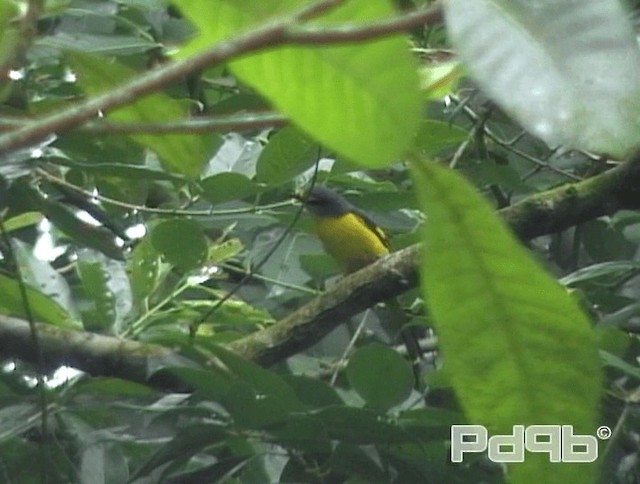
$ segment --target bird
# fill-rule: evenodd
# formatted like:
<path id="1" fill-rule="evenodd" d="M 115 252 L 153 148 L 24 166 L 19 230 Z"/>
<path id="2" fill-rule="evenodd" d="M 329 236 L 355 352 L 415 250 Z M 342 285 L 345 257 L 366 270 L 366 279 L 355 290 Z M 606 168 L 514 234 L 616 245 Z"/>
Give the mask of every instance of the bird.
<path id="1" fill-rule="evenodd" d="M 320 240 L 326 252 L 336 260 L 347 274 L 354 272 L 390 253 L 390 243 L 386 234 L 368 215 L 330 188 L 315 185 L 305 194 L 296 197 L 302 201 L 309 213 L 313 216 L 315 232 Z"/>
<path id="2" fill-rule="evenodd" d="M 341 265 L 346 275 L 359 270 L 391 252 L 391 245 L 385 232 L 364 212 L 333 190 L 324 186 L 316 185 L 305 193 L 295 196 L 302 202 L 309 213 L 313 216 L 315 232 L 320 240 L 326 252 Z M 419 341 L 421 337 L 419 328 L 403 327 L 408 320 L 397 298 L 393 298 L 386 302 L 391 314 L 381 317 L 381 323 L 390 333 L 401 336 L 412 364 L 417 389 L 422 389 L 420 362 L 423 356 Z"/>

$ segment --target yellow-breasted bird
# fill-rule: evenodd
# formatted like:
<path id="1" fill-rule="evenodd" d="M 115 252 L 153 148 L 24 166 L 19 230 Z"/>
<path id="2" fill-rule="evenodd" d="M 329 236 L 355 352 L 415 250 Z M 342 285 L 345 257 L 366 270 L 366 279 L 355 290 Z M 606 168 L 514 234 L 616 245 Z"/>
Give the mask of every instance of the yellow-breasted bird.
<path id="1" fill-rule="evenodd" d="M 305 194 L 295 196 L 303 202 L 314 219 L 315 230 L 327 253 L 339 262 L 346 273 L 354 272 L 390 253 L 390 244 L 384 231 L 367 215 L 333 190 L 322 186 L 315 186 Z M 392 312 L 396 314 L 394 327 L 396 332 L 400 332 L 408 353 L 413 363 L 416 382 L 420 388 L 419 362 L 422 352 L 418 342 L 419 337 L 412 328 L 400 329 L 407 319 L 397 300 L 393 298 L 388 304 Z M 390 325 L 383 322 L 388 329 Z"/>
<path id="2" fill-rule="evenodd" d="M 390 252 L 390 244 L 383 230 L 374 223 L 367 215 L 333 190 L 322 186 L 314 186 L 307 194 L 298 197 L 313 216 L 315 225 L 315 231 L 327 252 L 340 263 L 346 273 L 355 272 Z"/>

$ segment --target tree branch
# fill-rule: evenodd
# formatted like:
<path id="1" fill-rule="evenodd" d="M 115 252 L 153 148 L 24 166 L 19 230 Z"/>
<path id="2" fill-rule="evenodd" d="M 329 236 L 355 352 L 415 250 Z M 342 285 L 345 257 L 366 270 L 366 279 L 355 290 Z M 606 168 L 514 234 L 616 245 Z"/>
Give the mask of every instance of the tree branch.
<path id="1" fill-rule="evenodd" d="M 245 131 L 288 125 L 289 121 L 285 116 L 274 112 L 257 112 L 215 116 L 202 116 L 176 121 L 139 123 L 110 121 L 103 118 L 90 121 L 83 125 L 78 127 L 78 131 L 95 135 L 107 135 L 122 134 L 126 135 L 139 134 L 190 134 L 214 132 Z M 6 131 L 27 126 L 34 121 L 23 118 L 16 118 L 0 117 L 0 131 Z"/>
<path id="2" fill-rule="evenodd" d="M 211 48 L 190 58 L 168 64 L 140 75 L 117 88 L 51 115 L 36 120 L 11 132 L 0 135 L 0 154 L 37 142 L 53 133 L 59 134 L 68 131 L 97 116 L 99 112 L 107 111 L 133 103 L 137 99 L 160 89 L 193 73 L 265 48 L 288 44 L 326 44 L 354 42 L 396 34 L 416 26 L 417 22 L 435 21 L 442 20 L 438 7 L 369 24 L 343 28 L 331 28 L 309 31 L 300 30 L 295 21 L 305 20 L 340 4 L 341 0 L 321 0 L 305 8 L 292 18 L 288 17 L 254 28 L 250 31 L 228 40 L 217 43 Z"/>
<path id="3" fill-rule="evenodd" d="M 416 286 L 421 246 L 415 245 L 392 254 L 341 280 L 333 287 L 269 328 L 254 333 L 231 343 L 228 347 L 242 356 L 266 366 L 282 360 L 314 344 L 330 331 L 350 317 L 380 301 L 384 301 Z M 628 161 L 604 173 L 587 180 L 567 185 L 528 198 L 513 206 L 499 212 L 507 223 L 521 239 L 528 239 L 566 229 L 574 225 L 624 209 L 640 209 L 640 155 L 639 151 Z M 66 330 L 43 324 L 37 324 L 45 361 L 50 365 L 66 364 L 97 375 L 110 375 L 143 383 L 155 369 L 172 364 L 184 364 L 185 360 L 167 348 L 83 332 Z M 0 315 L 0 354 L 31 361 L 35 358 L 27 322 Z M 167 388 L 176 388 L 177 382 L 155 382 Z"/>
<path id="4" fill-rule="evenodd" d="M 37 333 L 42 350 L 43 360 L 46 368 L 53 369 L 65 365 L 76 368 L 96 376 L 113 376 L 135 382 L 146 384 L 151 383 L 165 389 L 184 390 L 186 386 L 168 374 L 158 375 L 155 379 L 151 378 L 156 371 L 166 366 L 183 366 L 189 364 L 188 360 L 182 357 L 172 350 L 161 346 L 101 335 L 89 332 L 64 329 L 47 324 L 36 323 Z M 35 363 L 36 359 L 29 323 L 23 320 L 0 315 L 0 354 Z"/>

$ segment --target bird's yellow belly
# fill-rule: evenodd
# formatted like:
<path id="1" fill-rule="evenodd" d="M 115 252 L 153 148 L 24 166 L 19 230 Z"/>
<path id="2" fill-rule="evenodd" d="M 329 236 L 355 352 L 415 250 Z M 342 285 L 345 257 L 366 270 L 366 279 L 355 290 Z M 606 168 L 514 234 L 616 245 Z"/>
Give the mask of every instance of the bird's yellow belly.
<path id="1" fill-rule="evenodd" d="M 340 263 L 347 272 L 353 272 L 389 253 L 388 249 L 377 235 L 356 215 L 351 213 L 337 217 L 322 217 L 315 220 L 317 233 L 326 251 Z"/>

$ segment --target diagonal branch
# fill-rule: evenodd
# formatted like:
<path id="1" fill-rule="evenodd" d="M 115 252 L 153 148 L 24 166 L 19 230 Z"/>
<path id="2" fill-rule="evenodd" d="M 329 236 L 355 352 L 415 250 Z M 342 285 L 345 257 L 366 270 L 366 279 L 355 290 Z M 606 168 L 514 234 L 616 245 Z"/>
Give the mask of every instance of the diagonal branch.
<path id="1" fill-rule="evenodd" d="M 378 302 L 391 298 L 416 286 L 421 246 L 415 245 L 390 255 L 343 279 L 332 288 L 272 326 L 231 343 L 228 347 L 244 357 L 266 366 L 276 363 L 314 344 L 343 321 Z M 499 211 L 505 221 L 521 239 L 528 239 L 563 230 L 580 223 L 624 209 L 640 209 L 640 151 L 628 161 L 598 176 L 526 198 L 518 204 Z M 184 364 L 185 360 L 167 348 L 83 332 L 66 330 L 43 324 L 37 324 L 42 345 L 44 358 L 48 365 L 68 364 L 96 375 L 111 375 L 138 382 L 146 381 L 155 369 L 173 364 Z M 30 338 L 29 326 L 27 322 L 0 315 L 0 354 L 33 361 L 35 355 Z M 156 385 L 165 388 L 176 388 L 176 381 L 155 381 Z"/>

